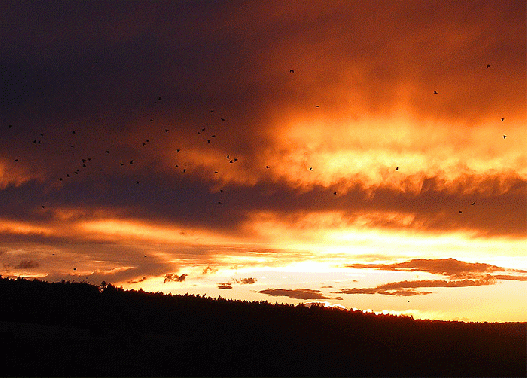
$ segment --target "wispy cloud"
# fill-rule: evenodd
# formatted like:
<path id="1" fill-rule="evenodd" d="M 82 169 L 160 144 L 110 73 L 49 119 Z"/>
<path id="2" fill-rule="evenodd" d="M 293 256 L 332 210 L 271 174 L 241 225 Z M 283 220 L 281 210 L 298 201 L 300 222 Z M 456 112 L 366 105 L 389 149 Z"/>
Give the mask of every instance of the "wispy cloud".
<path id="1" fill-rule="evenodd" d="M 142 276 L 144 277 L 138 279 L 132 280 L 127 281 L 127 283 L 139 283 L 144 281 L 148 278 L 146 276 Z M 165 281 L 167 279 L 166 275 L 165 277 Z"/>
<path id="2" fill-rule="evenodd" d="M 501 268 L 495 265 L 480 263 L 466 262 L 451 258 L 447 259 L 414 259 L 403 262 L 391 264 L 350 264 L 345 266 L 349 268 L 362 269 L 371 269 L 391 271 L 419 271 L 448 276 L 453 279 L 485 274 L 501 271 L 510 271 L 527 275 L 527 271 L 523 270 Z"/>
<path id="3" fill-rule="evenodd" d="M 342 289 L 337 293 L 350 294 L 376 294 L 402 296 L 425 295 L 433 293 L 428 291 L 417 291 L 418 288 L 458 287 L 479 286 L 492 285 L 496 283 L 496 278 L 491 276 L 486 279 L 470 280 L 471 279 L 455 280 L 419 280 L 394 282 L 385 284 L 372 288 L 362 288 Z"/>
<path id="4" fill-rule="evenodd" d="M 307 289 L 266 289 L 258 292 L 260 293 L 272 296 L 285 296 L 291 298 L 308 300 L 309 299 L 332 299 L 322 294 L 319 290 Z"/>
<path id="5" fill-rule="evenodd" d="M 414 259 L 409 261 L 392 264 L 351 264 L 346 267 L 358 269 L 373 269 L 391 271 L 418 271 L 441 275 L 448 276 L 449 280 L 409 280 L 387 283 L 371 288 L 358 288 L 342 289 L 337 293 L 350 294 L 374 294 L 404 296 L 421 295 L 431 294 L 433 292 L 425 291 L 418 291 L 419 288 L 438 288 L 440 287 L 449 288 L 494 285 L 499 280 L 510 280 L 527 281 L 527 271 L 514 269 L 506 269 L 494 265 L 482 263 L 470 263 L 461 261 L 454 259 Z M 492 274 L 495 272 L 502 272 L 504 271 L 511 272 L 516 274 Z"/>

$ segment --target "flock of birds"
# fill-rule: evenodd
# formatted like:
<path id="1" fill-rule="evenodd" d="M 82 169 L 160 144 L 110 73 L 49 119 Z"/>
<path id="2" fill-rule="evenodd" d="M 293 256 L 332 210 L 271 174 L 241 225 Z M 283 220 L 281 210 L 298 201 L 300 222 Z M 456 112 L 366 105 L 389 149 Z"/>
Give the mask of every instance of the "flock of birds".
<path id="1" fill-rule="evenodd" d="M 93 160 L 92 156 L 85 156 L 77 160 L 77 165 L 76 169 L 72 170 L 57 178 L 58 181 L 62 182 L 75 176 L 80 174 L 91 165 Z M 218 138 L 218 133 L 213 126 L 208 127 L 201 127 L 196 131 L 198 135 L 202 136 L 205 143 L 210 144 Z M 37 147 L 44 145 L 45 137 L 45 133 L 39 133 L 36 137 L 32 138 L 31 143 Z M 128 165 L 133 165 L 137 163 L 137 158 L 132 158 L 125 161 L 120 160 L 119 165 L 122 167 Z M 230 154 L 224 155 L 230 164 L 234 164 L 238 162 L 238 158 Z M 147 138 L 140 141 L 138 146 L 146 147 L 151 143 L 151 139 Z M 216 119 L 221 123 L 228 122 L 224 116 L 220 116 Z M 181 167 L 176 163 L 175 168 L 180 168 L 182 173 L 187 173 L 187 168 Z M 71 130 L 71 136 L 78 136 L 77 130 Z M 103 154 L 111 155 L 111 149 L 105 149 Z M 158 97 L 155 103 L 162 103 L 162 97 Z M 168 134 L 171 130 L 167 128 L 163 128 L 164 133 Z M 289 69 L 290 75 L 295 73 L 295 69 Z M 180 147 L 175 150 L 178 153 L 183 150 Z M 76 144 L 70 144 L 70 148 L 74 149 Z M 9 124 L 8 129 L 14 128 L 13 124 Z M 438 95 L 438 91 L 434 89 L 433 94 Z M 396 166 L 394 171 L 399 171 L 400 167 Z M 140 180 L 135 180 L 135 184 L 140 184 Z M 477 202 L 473 201 L 470 205 L 474 206 Z M 332 195 L 336 196 L 338 194 L 335 190 Z M 210 113 L 215 113 L 214 109 L 210 109 Z M 503 134 L 503 139 L 507 138 L 507 134 Z M 19 162 L 20 158 L 15 158 L 14 161 Z M 309 171 L 313 171 L 313 167 L 309 166 Z M 154 122 L 154 118 L 150 118 L 150 122 Z M 224 202 L 217 201 L 220 206 Z M 506 119 L 502 116 L 501 120 L 502 122 Z M 213 172 L 218 175 L 218 169 Z M 269 164 L 264 167 L 270 169 Z M 40 206 L 46 208 L 45 203 Z M 490 68 L 490 64 L 487 64 L 487 68 Z M 459 214 L 464 213 L 460 209 Z M 318 104 L 315 108 L 319 108 Z"/>
<path id="2" fill-rule="evenodd" d="M 62 176 L 58 177 L 58 181 L 63 181 L 81 173 L 81 171 L 89 166 L 93 158 L 88 156 L 78 159 L 78 167 L 74 170 L 66 173 Z M 209 132 L 207 135 L 207 131 L 211 131 L 206 127 L 201 127 L 197 132 L 198 135 L 202 135 L 207 144 L 211 144 L 217 137 L 217 132 Z M 39 133 L 37 137 L 32 140 L 32 144 L 39 146 L 43 144 L 45 133 Z M 230 164 L 238 163 L 238 158 L 227 153 L 226 158 Z M 134 165 L 138 159 L 134 158 L 124 162 L 122 161 L 119 163 L 121 167 L 127 165 Z M 150 139 L 145 139 L 140 142 L 143 148 L 150 144 Z M 177 164 L 175 164 L 175 168 L 181 168 L 182 173 L 186 173 L 188 168 L 182 168 Z M 155 102 L 159 104 L 162 100 L 162 97 L 158 97 Z M 295 73 L 295 69 L 290 69 L 289 71 L 290 75 Z M 164 133 L 169 133 L 170 129 L 164 127 Z M 73 135 L 77 135 L 77 131 L 72 129 L 71 134 Z M 110 149 L 107 149 L 103 152 L 108 155 L 110 154 Z M 223 122 L 227 121 L 223 116 L 218 118 Z M 434 89 L 433 94 L 438 95 L 438 91 Z M 179 153 L 182 149 L 177 147 L 176 152 Z M 13 128 L 13 124 L 8 124 L 9 129 Z M 399 171 L 400 167 L 396 165 L 395 170 Z M 503 139 L 507 138 L 507 134 L 503 134 Z M 19 162 L 20 158 L 15 158 L 14 161 Z M 309 171 L 313 171 L 313 167 L 309 166 Z M 150 122 L 154 122 L 154 118 L 150 118 Z M 71 144 L 70 147 L 75 148 L 75 144 Z M 265 168 L 270 169 L 270 165 L 266 165 Z M 135 183 L 140 184 L 140 180 L 136 180 Z M 501 120 L 502 122 L 506 119 L 502 116 Z M 490 68 L 491 64 L 487 64 L 486 67 Z M 214 173 L 218 174 L 219 170 L 215 170 Z M 209 112 L 214 113 L 213 108 Z M 333 195 L 337 195 L 337 192 L 333 192 Z M 217 204 L 223 204 L 220 200 Z M 460 209 L 458 213 L 463 213 Z M 315 108 L 319 108 L 318 104 Z M 475 203 L 471 203 L 471 205 L 475 205 Z M 44 204 L 41 208 L 45 208 Z"/>

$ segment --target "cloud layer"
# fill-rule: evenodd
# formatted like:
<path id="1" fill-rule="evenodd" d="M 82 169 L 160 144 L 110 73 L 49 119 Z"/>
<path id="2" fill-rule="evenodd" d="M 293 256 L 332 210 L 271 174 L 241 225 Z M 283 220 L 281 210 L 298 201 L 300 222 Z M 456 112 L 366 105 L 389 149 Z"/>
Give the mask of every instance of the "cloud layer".
<path id="1" fill-rule="evenodd" d="M 74 276 L 110 281 L 137 281 L 145 277 L 179 279 L 186 266 L 219 266 L 240 250 L 270 250 L 264 258 L 287 261 L 302 258 L 303 242 L 331 244 L 332 232 L 400 231 L 422 235 L 461 234 L 467 239 L 524 240 L 527 235 L 526 77 L 525 1 L 445 1 L 367 2 L 334 2 L 231 4 L 180 2 L 25 4 L 8 1 L 2 8 L 1 54 L 0 197 L 0 237 L 4 274 L 46 276 L 50 279 Z M 463 266 L 443 267 L 451 270 L 450 279 L 480 279 L 464 275 Z M 412 266 L 416 269 L 436 269 L 431 266 Z"/>

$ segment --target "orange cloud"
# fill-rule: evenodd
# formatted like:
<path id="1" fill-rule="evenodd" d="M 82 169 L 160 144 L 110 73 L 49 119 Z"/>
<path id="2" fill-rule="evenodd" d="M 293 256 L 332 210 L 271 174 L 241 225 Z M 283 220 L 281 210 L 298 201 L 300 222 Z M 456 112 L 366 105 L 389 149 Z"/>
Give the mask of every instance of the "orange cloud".
<path id="1" fill-rule="evenodd" d="M 481 275 L 486 274 L 486 278 L 491 273 L 506 270 L 521 274 L 527 274 L 527 271 L 501 268 L 495 265 L 480 263 L 473 263 L 461 261 L 451 258 L 446 259 L 414 259 L 400 263 L 388 264 L 356 264 L 346 265 L 346 267 L 357 269 L 372 269 L 392 271 L 419 271 L 448 276 L 452 279 L 457 279 L 465 277 L 470 277 L 474 275 Z"/>
<path id="2" fill-rule="evenodd" d="M 408 280 L 388 283 L 377 286 L 373 288 L 359 288 L 343 289 L 338 293 L 351 294 L 376 294 L 401 296 L 422 295 L 431 294 L 432 292 L 417 291 L 420 288 L 443 287 L 453 288 L 458 287 L 483 286 L 496 284 L 498 280 L 514 280 L 523 281 L 527 280 L 527 271 L 515 269 L 506 269 L 493 265 L 481 263 L 469 263 L 450 258 L 451 259 L 414 259 L 400 263 L 388 264 L 355 264 L 347 265 L 347 267 L 357 269 L 374 269 L 390 271 L 419 271 L 448 276 L 449 280 Z M 495 272 L 501 272 L 506 271 L 516 273 L 514 274 L 492 274 Z"/>

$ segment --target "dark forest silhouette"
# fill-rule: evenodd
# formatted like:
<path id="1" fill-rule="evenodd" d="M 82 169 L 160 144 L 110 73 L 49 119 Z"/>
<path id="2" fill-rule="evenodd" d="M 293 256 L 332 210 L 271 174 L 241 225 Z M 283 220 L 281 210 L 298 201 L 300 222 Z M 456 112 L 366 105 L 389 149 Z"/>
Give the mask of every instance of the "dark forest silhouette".
<path id="1" fill-rule="evenodd" d="M 526 323 L 472 323 L 416 320 L 405 316 L 382 315 L 315 306 L 298 306 L 208 298 L 190 295 L 169 295 L 122 289 L 106 283 L 96 286 L 85 283 L 49 283 L 37 280 L 0 278 L 0 330 L 6 364 L 2 369 L 2 375 L 107 376 L 403 376 L 526 376 Z"/>

